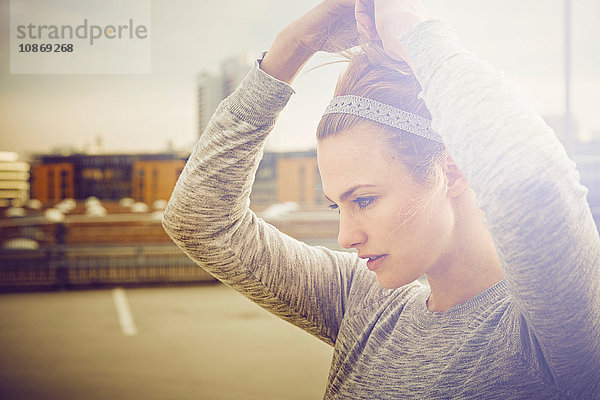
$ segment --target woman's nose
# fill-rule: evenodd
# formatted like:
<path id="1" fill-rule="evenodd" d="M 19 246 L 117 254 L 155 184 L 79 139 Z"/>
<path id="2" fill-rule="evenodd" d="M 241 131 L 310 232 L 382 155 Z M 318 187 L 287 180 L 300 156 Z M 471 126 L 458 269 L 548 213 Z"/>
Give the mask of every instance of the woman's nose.
<path id="1" fill-rule="evenodd" d="M 359 225 L 351 215 L 346 216 L 342 213 L 340 213 L 340 217 L 338 239 L 338 244 L 343 248 L 349 249 L 358 246 L 366 241 L 366 236 L 364 232 Z"/>

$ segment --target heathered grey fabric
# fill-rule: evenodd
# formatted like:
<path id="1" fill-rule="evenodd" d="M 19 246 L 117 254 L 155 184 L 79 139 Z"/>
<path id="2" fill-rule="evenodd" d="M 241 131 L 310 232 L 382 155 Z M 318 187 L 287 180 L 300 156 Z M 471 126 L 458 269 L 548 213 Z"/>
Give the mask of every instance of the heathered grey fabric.
<path id="1" fill-rule="evenodd" d="M 335 347 L 325 399 L 600 399 L 600 241 L 585 199 L 586 191 L 579 183 L 578 173 L 549 128 L 505 83 L 501 74 L 463 49 L 449 29 L 437 20 L 419 25 L 403 37 L 421 81 L 425 99 L 433 117 L 433 127 L 443 138 L 476 193 L 499 252 L 506 278 L 470 300 L 443 313 L 427 311 L 428 288 L 415 283 L 393 290 L 381 289 L 375 277 L 355 255 L 305 245 L 277 231 L 248 210 L 250 190 L 266 137 L 293 90 L 255 67 L 234 94 L 221 104 L 181 175 L 164 216 L 164 227 L 177 244 L 198 264 L 266 309 Z"/>

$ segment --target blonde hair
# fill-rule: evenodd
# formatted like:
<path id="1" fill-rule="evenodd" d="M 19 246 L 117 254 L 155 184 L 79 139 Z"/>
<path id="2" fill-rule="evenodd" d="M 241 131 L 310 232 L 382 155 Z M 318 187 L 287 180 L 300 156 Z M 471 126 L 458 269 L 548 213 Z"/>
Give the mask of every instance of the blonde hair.
<path id="1" fill-rule="evenodd" d="M 393 60 L 378 45 L 365 45 L 357 52 L 344 54 L 348 59 L 349 65 L 336 86 L 334 96 L 353 95 L 364 97 L 431 119 L 431 116 L 422 99 L 418 96 L 421 90 L 420 84 L 406 63 Z M 413 179 L 436 192 L 445 186 L 446 180 L 442 164 L 446 159 L 445 145 L 392 127 L 382 125 L 392 157 L 403 163 L 412 173 Z M 328 137 L 338 135 L 354 126 L 367 123 L 366 119 L 350 114 L 327 114 L 322 117 L 317 129 L 317 140 L 321 141 Z"/>

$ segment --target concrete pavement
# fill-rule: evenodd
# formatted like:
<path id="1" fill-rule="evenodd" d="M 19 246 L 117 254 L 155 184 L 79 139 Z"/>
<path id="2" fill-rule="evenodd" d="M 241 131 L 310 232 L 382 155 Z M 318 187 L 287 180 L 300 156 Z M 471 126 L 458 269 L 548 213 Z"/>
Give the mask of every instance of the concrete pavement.
<path id="1" fill-rule="evenodd" d="M 0 399 L 230 399 L 320 399 L 324 391 L 332 349 L 308 334 L 276 318 L 223 285 L 209 284 L 205 286 L 126 289 L 124 293 L 135 329 L 134 334 L 126 334 L 119 321 L 118 306 L 112 289 L 104 290 L 0 294 Z"/>

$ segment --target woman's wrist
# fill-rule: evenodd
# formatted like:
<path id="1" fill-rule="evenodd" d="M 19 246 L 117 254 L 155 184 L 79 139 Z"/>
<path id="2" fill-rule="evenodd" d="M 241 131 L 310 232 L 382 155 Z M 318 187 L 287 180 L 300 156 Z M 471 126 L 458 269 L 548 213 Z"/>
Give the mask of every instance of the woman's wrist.
<path id="1" fill-rule="evenodd" d="M 297 74 L 314 53 L 314 52 L 301 45 L 289 29 L 285 29 L 278 34 L 273 43 L 261 62 L 260 67 L 263 71 L 275 78 L 284 82 L 291 84 Z"/>

